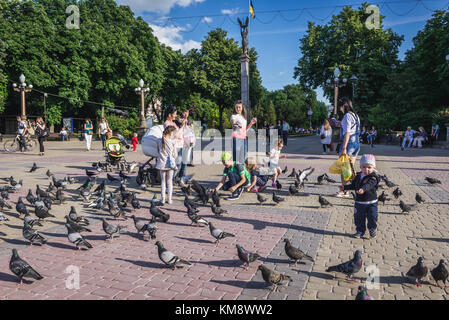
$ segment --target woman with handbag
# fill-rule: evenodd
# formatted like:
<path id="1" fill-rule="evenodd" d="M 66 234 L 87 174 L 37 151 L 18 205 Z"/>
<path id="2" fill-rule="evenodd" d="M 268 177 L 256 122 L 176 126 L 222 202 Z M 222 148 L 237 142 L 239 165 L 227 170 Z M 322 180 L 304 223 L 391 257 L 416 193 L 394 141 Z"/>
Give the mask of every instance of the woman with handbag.
<path id="1" fill-rule="evenodd" d="M 84 136 L 86 141 L 86 145 L 87 151 L 90 151 L 91 147 L 92 138 L 93 132 L 93 125 L 90 119 L 88 117 L 85 121 L 84 126 Z"/>
<path id="2" fill-rule="evenodd" d="M 320 130 L 320 137 L 323 148 L 323 154 L 328 154 L 326 148 L 326 146 L 328 150 L 330 150 L 330 146 L 332 135 L 332 129 L 330 125 L 328 120 L 325 120 L 325 121 Z"/>
<path id="3" fill-rule="evenodd" d="M 164 205 L 166 198 L 166 189 L 167 187 L 168 199 L 168 204 L 172 204 L 173 182 L 173 176 L 174 172 L 177 168 L 176 162 L 177 152 L 175 137 L 176 128 L 173 126 L 167 126 L 164 130 L 161 138 L 158 142 L 157 146 L 158 152 L 158 156 L 156 164 L 156 169 L 160 170 L 161 182 L 161 196 L 162 202 Z"/>
<path id="4" fill-rule="evenodd" d="M 36 135 L 38 139 L 40 150 L 40 151 L 39 155 L 42 156 L 44 155 L 44 149 L 43 140 L 48 136 L 45 123 L 42 118 L 43 117 L 38 117 L 36 121 Z"/>

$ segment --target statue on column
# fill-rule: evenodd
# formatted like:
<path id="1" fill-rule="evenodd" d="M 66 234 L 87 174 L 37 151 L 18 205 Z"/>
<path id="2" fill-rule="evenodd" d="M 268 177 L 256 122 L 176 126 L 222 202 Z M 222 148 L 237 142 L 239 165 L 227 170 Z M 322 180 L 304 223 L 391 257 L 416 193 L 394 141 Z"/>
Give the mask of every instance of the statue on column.
<path id="1" fill-rule="evenodd" d="M 241 29 L 242 43 L 243 52 L 246 56 L 248 54 L 247 41 L 246 36 L 247 38 L 248 30 L 249 18 L 247 17 L 245 21 L 245 25 L 238 17 L 237 19 Z"/>

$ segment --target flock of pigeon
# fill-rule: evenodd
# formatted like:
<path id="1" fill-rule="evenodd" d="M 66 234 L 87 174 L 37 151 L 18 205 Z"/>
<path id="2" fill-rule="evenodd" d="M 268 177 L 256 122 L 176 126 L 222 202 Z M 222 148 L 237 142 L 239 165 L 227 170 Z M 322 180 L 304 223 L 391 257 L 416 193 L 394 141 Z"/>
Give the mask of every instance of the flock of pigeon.
<path id="1" fill-rule="evenodd" d="M 99 174 L 104 171 L 104 167 L 100 162 L 92 164 L 95 170 L 86 170 L 86 177 L 81 186 L 76 189 L 85 206 L 92 209 L 105 210 L 115 219 L 127 219 L 128 208 L 134 211 L 141 208 L 136 192 L 128 190 L 127 184 L 132 178 L 121 170 L 118 179 L 107 172 L 106 178 L 94 188 Z M 23 236 L 31 245 L 35 244 L 44 245 L 48 240 L 33 227 L 40 224 L 48 218 L 56 217 L 50 213 L 53 204 L 61 204 L 75 199 L 64 194 L 69 185 L 80 181 L 70 175 L 58 180 L 48 169 L 46 174 L 50 180 L 48 188 L 44 190 L 36 184 L 35 194 L 30 188 L 25 198 L 27 205 L 20 196 L 15 207 L 19 217 L 23 217 Z M 236 236 L 218 228 L 198 214 L 200 205 L 210 206 L 212 213 L 219 218 L 228 212 L 221 207 L 220 194 L 211 189 L 207 189 L 189 175 L 178 181 L 179 187 L 184 196 L 184 204 L 187 216 L 195 226 L 208 226 L 217 247 L 222 239 Z M 163 204 L 154 193 L 149 210 L 151 217 L 150 221 L 131 215 L 138 234 L 142 233 L 144 239 L 146 231 L 151 239 L 157 239 L 157 223 L 169 223 L 170 215 L 163 210 Z M 90 222 L 88 218 L 79 215 L 73 205 L 66 217 L 67 240 L 78 249 L 82 247 L 92 248 L 91 244 L 80 233 L 91 232 L 89 228 Z M 22 285 L 22 278 L 42 279 L 42 276 L 25 261 L 19 257 L 17 250 L 13 249 L 9 268 L 18 278 Z M 18 192 L 22 187 L 23 180 L 16 181 L 13 176 L 1 179 L 9 184 L 0 186 L 0 221 L 9 219 L 1 213 L 5 208 L 12 209 L 12 205 L 8 203 L 9 193 Z M 351 277 L 362 268 L 362 253 L 358 249 L 351 260 L 328 268 L 326 272 L 339 272 L 345 274 L 348 281 L 356 281 Z M 288 177 L 294 179 L 288 190 L 291 197 L 300 193 L 309 177 L 315 170 L 310 167 L 303 170 L 293 170 Z M 164 265 L 174 269 L 180 264 L 189 265 L 192 264 L 166 249 L 161 241 L 157 241 L 158 256 Z M 271 290 L 276 290 L 278 285 L 290 281 L 291 277 L 273 270 L 262 264 L 258 267 L 264 280 L 271 285 Z M 146 185 L 155 183 L 151 164 L 147 163 L 139 166 L 136 181 L 142 190 L 146 190 Z M 296 264 L 303 259 L 314 262 L 313 258 L 292 245 L 288 239 L 284 239 L 286 256 Z M 421 285 L 420 280 L 427 275 L 427 269 L 421 256 L 416 264 L 407 272 L 407 276 L 415 278 L 417 287 Z M 118 237 L 126 226 L 115 225 L 102 218 L 102 226 L 108 241 L 113 241 L 114 236 Z M 260 257 L 257 253 L 249 252 L 237 243 L 237 255 L 242 262 L 245 269 Z M 438 286 L 438 281 L 443 281 L 444 286 L 449 274 L 442 259 L 439 265 L 430 272 Z M 398 186 L 393 183 L 385 176 L 379 176 L 388 188 L 398 187 L 391 193 L 397 200 L 402 194 Z M 356 299 L 367 300 L 371 299 L 364 287 L 360 286 Z M 411 213 L 417 204 L 407 205 L 400 200 L 400 207 L 403 213 Z M 317 178 L 317 185 L 335 182 L 324 173 Z M 326 208 L 333 205 L 321 195 L 318 198 L 321 207 Z M 272 192 L 272 200 L 276 205 L 286 199 Z M 257 192 L 257 200 L 261 205 L 269 200 Z M 138 163 L 127 164 L 128 174 L 132 173 Z M 384 192 L 379 197 L 379 202 L 390 200 Z M 442 183 L 436 179 L 427 177 L 426 180 L 431 184 Z M 114 181 L 120 182 L 120 186 L 108 191 Z M 416 193 L 416 200 L 418 204 L 425 202 L 420 195 Z M 40 168 L 34 163 L 29 173 Z M 276 189 L 282 190 L 282 184 L 277 180 Z M 30 214 L 28 207 L 33 207 L 35 218 Z M 196 194 L 196 198 L 190 199 L 193 190 Z M 286 166 L 282 173 L 288 172 Z M 147 164 L 151 169 L 144 169 Z"/>

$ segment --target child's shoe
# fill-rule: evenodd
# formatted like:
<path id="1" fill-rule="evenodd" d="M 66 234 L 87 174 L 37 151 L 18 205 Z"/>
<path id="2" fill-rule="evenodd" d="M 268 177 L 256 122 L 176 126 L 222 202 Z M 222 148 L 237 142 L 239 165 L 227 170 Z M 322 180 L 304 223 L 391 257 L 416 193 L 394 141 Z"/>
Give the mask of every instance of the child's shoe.
<path id="1" fill-rule="evenodd" d="M 272 187 L 275 188 L 276 188 L 277 184 L 276 183 L 272 183 Z"/>

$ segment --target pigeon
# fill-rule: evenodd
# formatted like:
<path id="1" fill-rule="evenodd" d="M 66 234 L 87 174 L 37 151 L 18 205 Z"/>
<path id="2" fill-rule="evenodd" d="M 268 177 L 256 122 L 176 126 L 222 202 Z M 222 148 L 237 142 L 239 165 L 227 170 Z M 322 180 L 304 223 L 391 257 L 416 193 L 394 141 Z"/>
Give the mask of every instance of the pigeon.
<path id="1" fill-rule="evenodd" d="M 399 205 L 402 211 L 402 213 L 409 213 L 413 211 L 415 206 L 413 205 L 408 205 L 406 204 L 401 200 Z"/>
<path id="2" fill-rule="evenodd" d="M 276 186 L 277 190 L 281 190 L 282 188 L 282 187 L 281 183 L 277 180 L 276 182 Z"/>
<path id="3" fill-rule="evenodd" d="M 9 200 L 9 195 L 8 191 L 4 190 L 5 191 L 1 191 L 0 196 L 1 194 L 2 199 L 7 200 Z"/>
<path id="4" fill-rule="evenodd" d="M 310 167 L 306 169 L 305 169 L 299 173 L 301 174 L 296 175 L 296 178 L 301 186 L 305 186 L 304 185 L 305 180 L 307 180 L 308 176 L 313 173 L 315 169 Z"/>
<path id="5" fill-rule="evenodd" d="M 292 246 L 289 239 L 284 239 L 285 245 L 285 251 L 288 257 L 293 260 L 295 261 L 295 266 L 297 265 L 297 261 L 300 260 L 305 259 L 314 262 L 313 258 L 307 255 L 299 249 Z"/>
<path id="6" fill-rule="evenodd" d="M 356 249 L 353 259 L 338 265 L 329 267 L 326 271 L 327 272 L 340 272 L 346 274 L 347 278 L 345 279 L 348 281 L 354 281 L 356 280 L 352 279 L 352 275 L 358 272 L 362 268 L 363 260 L 362 262 L 361 251 Z"/>
<path id="7" fill-rule="evenodd" d="M 379 195 L 378 200 L 378 201 L 383 203 L 385 206 L 385 201 L 389 200 L 391 199 L 387 198 L 387 196 L 384 191 L 383 191 L 381 195 Z"/>
<path id="8" fill-rule="evenodd" d="M 121 232 L 121 230 L 127 228 L 127 226 L 119 226 L 111 224 L 108 223 L 105 218 L 102 218 L 102 225 L 104 232 L 108 235 L 110 240 L 112 241 L 115 234 L 116 234 L 119 236 Z"/>
<path id="9" fill-rule="evenodd" d="M 33 218 L 30 214 L 26 213 L 23 220 L 24 220 L 24 222 L 28 224 L 31 227 L 35 226 L 33 225 L 35 224 L 41 226 L 43 226 L 37 219 Z"/>
<path id="10" fill-rule="evenodd" d="M 444 260 L 441 259 L 438 266 L 432 270 L 431 269 L 431 274 L 433 278 L 435 281 L 435 286 L 437 286 L 439 287 L 438 281 L 443 281 L 444 288 L 446 288 L 446 281 L 448 278 L 448 271 L 445 266 Z"/>
<path id="11" fill-rule="evenodd" d="M 23 184 L 23 180 L 21 178 L 21 180 L 13 185 L 14 189 L 14 191 L 18 192 L 21 188 Z"/>
<path id="12" fill-rule="evenodd" d="M 441 181 L 435 178 L 427 177 L 425 177 L 425 180 L 431 184 L 441 184 Z"/>
<path id="13" fill-rule="evenodd" d="M 114 177 L 109 174 L 107 174 L 107 179 L 111 182 L 118 181 L 120 180 Z"/>
<path id="14" fill-rule="evenodd" d="M 399 188 L 396 188 L 393 192 L 393 194 L 395 198 L 396 199 L 397 199 L 401 196 L 403 195 Z"/>
<path id="15" fill-rule="evenodd" d="M 136 197 L 135 193 L 132 193 L 132 197 L 131 204 L 134 210 L 139 209 L 141 209 L 141 206 L 139 201 Z"/>
<path id="16" fill-rule="evenodd" d="M 35 214 L 39 219 L 39 221 L 44 219 L 47 218 L 52 217 L 54 218 L 55 216 L 49 213 L 47 208 L 44 206 L 45 207 L 38 206 L 36 207 L 35 205 Z"/>
<path id="17" fill-rule="evenodd" d="M 23 283 L 22 279 L 25 278 L 32 278 L 36 280 L 40 280 L 44 278 L 35 270 L 24 260 L 20 258 L 18 254 L 17 249 L 12 249 L 12 256 L 10 260 L 9 268 L 11 272 L 18 276 L 21 286 Z"/>
<path id="18" fill-rule="evenodd" d="M 53 174 L 52 178 L 52 182 L 55 187 L 59 189 L 60 188 L 65 189 L 67 186 L 67 182 L 63 180 L 57 180 L 55 176 Z M 86 188 L 89 182 L 89 178 L 86 183 Z M 79 187 L 78 190 L 83 188 Z"/>
<path id="19" fill-rule="evenodd" d="M 355 300 L 375 300 L 370 296 L 368 295 L 367 290 L 364 286 L 359 286 L 358 288 L 358 292 L 356 296 Z"/>
<path id="20" fill-rule="evenodd" d="M 131 216 L 134 222 L 135 227 L 139 235 L 142 231 L 144 235 L 144 233 L 147 229 L 148 227 L 144 220 L 140 219 L 134 215 Z"/>
<path id="21" fill-rule="evenodd" d="M 278 204 L 283 201 L 285 201 L 285 198 L 284 198 L 277 196 L 276 196 L 275 192 L 272 193 L 273 197 L 272 195 L 272 200 L 277 204 Z"/>
<path id="22" fill-rule="evenodd" d="M 184 204 L 184 205 L 187 209 L 188 210 L 192 211 L 196 213 L 199 212 L 198 207 L 197 209 L 197 204 L 188 198 L 188 195 L 185 195 Z"/>
<path id="23" fill-rule="evenodd" d="M 293 168 L 292 173 L 291 171 L 290 175 L 287 176 L 289 177 L 295 177 L 297 173 L 296 172 L 295 168 Z"/>
<path id="24" fill-rule="evenodd" d="M 263 265 L 259 265 L 258 270 L 261 270 L 264 281 L 272 285 L 271 291 L 276 291 L 277 287 L 277 285 L 282 283 L 283 282 L 288 281 L 286 282 L 292 281 L 291 277 L 270 269 Z"/>
<path id="25" fill-rule="evenodd" d="M 91 230 L 83 226 L 76 223 L 77 222 L 72 221 L 68 215 L 65 216 L 66 222 L 66 223 L 70 225 L 75 232 L 92 232 Z"/>
<path id="26" fill-rule="evenodd" d="M 195 212 L 188 209 L 187 214 L 188 218 L 192 221 L 191 224 L 191 225 L 195 223 L 197 227 L 201 224 L 208 225 L 208 221 L 205 219 L 201 217 Z"/>
<path id="27" fill-rule="evenodd" d="M 29 172 L 30 173 L 31 173 L 37 170 L 38 168 L 35 162 L 34 162 L 32 167 Z"/>
<path id="28" fill-rule="evenodd" d="M 211 190 L 211 193 L 210 191 L 212 198 L 213 204 L 217 207 L 221 207 L 220 201 L 220 197 L 218 193 L 218 192 L 214 191 L 216 190 Z"/>
<path id="29" fill-rule="evenodd" d="M 103 180 L 101 184 L 97 186 L 93 192 L 93 194 L 98 195 L 99 195 L 103 192 L 105 191 L 105 184 L 106 180 Z"/>
<path id="30" fill-rule="evenodd" d="M 45 244 L 47 241 L 48 240 L 30 226 L 26 221 L 24 221 L 24 225 L 22 230 L 22 234 L 23 236 L 26 240 L 30 241 L 30 244 L 33 245 L 34 243 L 41 244 Z"/>
<path id="31" fill-rule="evenodd" d="M 285 167 L 282 171 L 282 174 L 285 174 L 286 173 L 288 169 L 286 165 Z"/>
<path id="32" fill-rule="evenodd" d="M 73 229 L 70 224 L 66 223 L 65 225 L 67 229 L 68 235 L 68 239 L 71 243 L 75 244 L 77 249 L 79 250 L 80 248 L 80 246 L 85 246 L 88 248 L 92 248 L 92 245 L 85 240 L 79 233 L 74 230 Z"/>
<path id="33" fill-rule="evenodd" d="M 416 202 L 420 204 L 425 202 L 425 201 L 418 192 L 417 194 L 416 192 L 415 200 L 418 201 Z"/>
<path id="34" fill-rule="evenodd" d="M 71 206 L 71 209 L 68 216 L 69 216 L 70 220 L 76 222 L 77 224 L 86 226 L 90 224 L 89 220 L 81 216 L 78 216 L 78 215 L 74 206 Z"/>
<path id="35" fill-rule="evenodd" d="M 124 210 L 119 206 L 114 204 L 110 201 L 108 201 L 108 209 L 110 214 L 116 219 L 123 218 L 121 219 L 126 219 Z"/>
<path id="36" fill-rule="evenodd" d="M 192 189 L 198 194 L 199 198 L 205 206 L 209 199 L 209 195 L 206 191 L 205 187 L 201 185 L 198 181 L 194 180 L 192 180 Z"/>
<path id="37" fill-rule="evenodd" d="M 5 207 L 9 209 L 12 209 L 12 206 L 2 199 L 0 199 L 0 210 L 3 210 L 4 206 Z"/>
<path id="38" fill-rule="evenodd" d="M 50 172 L 50 169 L 48 169 L 46 173 L 47 177 L 49 177 L 49 178 L 54 174 Z"/>
<path id="39" fill-rule="evenodd" d="M 26 206 L 22 199 L 22 197 L 19 197 L 18 201 L 16 205 L 16 210 L 19 214 L 19 216 L 23 214 L 27 215 L 28 213 L 27 207 Z"/>
<path id="40" fill-rule="evenodd" d="M 246 250 L 241 246 L 238 244 L 236 244 L 237 252 L 239 258 L 244 264 L 244 269 L 247 270 L 248 270 L 249 264 L 252 262 L 256 261 L 260 256 L 260 255 L 256 253 L 252 253 Z"/>
<path id="41" fill-rule="evenodd" d="M 397 185 L 392 182 L 385 177 L 384 182 L 385 180 L 385 183 L 388 188 L 397 187 Z"/>
<path id="42" fill-rule="evenodd" d="M 225 210 L 221 208 L 215 207 L 213 203 L 211 206 L 211 208 L 212 212 L 217 216 L 223 216 L 221 215 L 226 214 L 228 213 L 227 210 Z"/>
<path id="43" fill-rule="evenodd" d="M 0 221 L 9 221 L 9 219 L 0 212 Z"/>
<path id="44" fill-rule="evenodd" d="M 165 213 L 162 211 L 152 203 L 151 202 L 150 213 L 156 218 L 160 218 L 163 222 L 167 222 L 169 220 L 170 216 L 170 215 Z"/>
<path id="45" fill-rule="evenodd" d="M 317 177 L 317 182 L 320 186 L 323 182 L 324 180 L 325 182 L 325 178 L 326 174 L 325 172 L 324 174 Z"/>
<path id="46" fill-rule="evenodd" d="M 153 217 L 147 225 L 147 231 L 148 231 L 151 238 L 151 239 L 155 239 L 156 237 L 157 228 L 155 218 Z"/>
<path id="47" fill-rule="evenodd" d="M 417 264 L 411 267 L 409 271 L 407 272 L 406 276 L 410 277 L 415 279 L 415 285 L 419 287 L 423 285 L 419 281 L 426 276 L 428 272 L 428 268 L 424 265 L 423 261 L 423 257 L 419 257 L 418 260 Z"/>
<path id="48" fill-rule="evenodd" d="M 267 201 L 267 198 L 263 197 L 261 194 L 257 193 L 257 200 L 258 200 L 260 204 L 262 204 Z"/>
<path id="49" fill-rule="evenodd" d="M 327 176 L 327 175 L 326 173 L 325 179 L 327 182 L 332 183 L 336 183 L 336 181 Z"/>
<path id="50" fill-rule="evenodd" d="M 128 179 L 129 181 L 129 176 L 128 176 L 125 174 L 120 170 L 119 175 L 119 177 L 123 180 L 120 180 L 124 183 L 127 183 Z"/>
<path id="51" fill-rule="evenodd" d="M 319 202 L 321 206 L 321 208 L 326 208 L 330 206 L 331 208 L 333 205 L 323 197 L 320 194 L 319 198 Z"/>
<path id="52" fill-rule="evenodd" d="M 90 171 L 86 169 L 85 171 L 87 176 L 89 177 L 93 177 L 99 174 L 99 173 L 94 171 Z"/>
<path id="53" fill-rule="evenodd" d="M 135 168 L 138 164 L 137 162 L 133 162 L 129 164 L 127 164 L 127 169 L 128 173 L 133 173 Z"/>
<path id="54" fill-rule="evenodd" d="M 62 190 L 60 189 L 58 189 L 56 193 L 56 201 L 57 199 L 60 203 L 61 204 L 65 202 L 65 201 L 69 199 L 70 198 L 65 197 L 65 196 Z"/>
<path id="55" fill-rule="evenodd" d="M 292 197 L 293 196 L 299 193 L 299 189 L 294 186 L 295 185 L 290 185 L 289 188 L 289 193 Z"/>
<path id="56" fill-rule="evenodd" d="M 216 245 L 218 245 L 220 240 L 225 238 L 228 237 L 235 237 L 235 235 L 223 231 L 219 229 L 215 228 L 211 222 L 209 222 L 209 227 L 211 235 L 216 239 Z"/>
<path id="57" fill-rule="evenodd" d="M 181 259 L 177 256 L 171 252 L 164 248 L 164 247 L 162 243 L 163 242 L 157 241 L 155 245 L 158 247 L 158 255 L 160 259 L 165 265 L 170 267 L 174 270 L 176 270 L 176 265 L 180 264 L 191 265 L 191 263 L 185 260 Z"/>
<path id="58" fill-rule="evenodd" d="M 36 185 L 36 189 L 35 193 L 37 197 L 39 195 L 41 197 L 46 197 L 46 195 L 45 191 L 41 189 L 39 185 Z"/>
<path id="59" fill-rule="evenodd" d="M 162 206 L 164 205 L 161 200 L 159 200 L 158 201 L 157 196 L 156 192 L 153 196 L 152 200 L 151 201 L 151 205 L 158 206 Z"/>
<path id="60" fill-rule="evenodd" d="M 45 193 L 52 193 L 53 191 L 53 189 L 54 191 L 56 187 L 54 186 L 53 182 L 50 182 L 48 187 L 45 191 L 47 192 Z"/>

